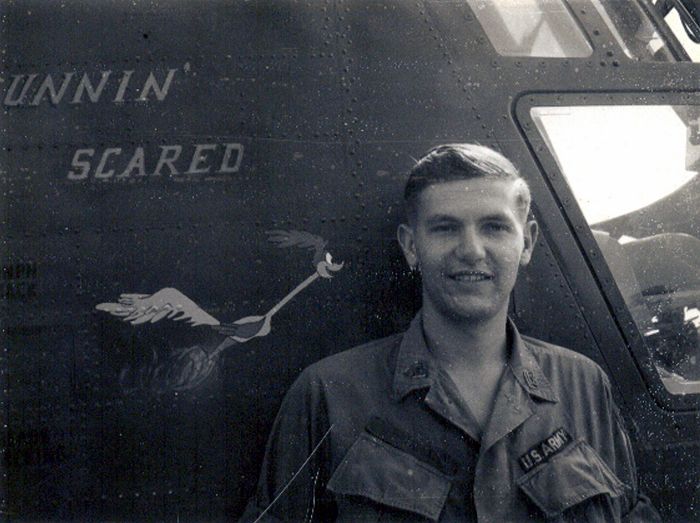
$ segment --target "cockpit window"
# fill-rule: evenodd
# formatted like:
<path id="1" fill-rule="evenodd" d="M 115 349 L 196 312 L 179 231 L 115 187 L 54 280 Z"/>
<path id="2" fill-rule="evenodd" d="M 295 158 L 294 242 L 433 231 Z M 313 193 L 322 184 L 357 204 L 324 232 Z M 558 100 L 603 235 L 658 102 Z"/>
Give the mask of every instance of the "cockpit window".
<path id="1" fill-rule="evenodd" d="M 505 56 L 554 57 L 589 57 L 592 53 L 592 49 L 584 34 L 562 0 L 522 0 L 514 1 L 492 0 L 466 0 L 497 52 Z"/>
<path id="2" fill-rule="evenodd" d="M 607 106 L 539 107 L 531 108 L 531 116 L 569 185 L 645 342 L 662 382 L 672 394 L 700 393 L 700 223 L 697 212 L 700 201 L 700 134 L 697 130 L 700 112 L 696 106 L 651 105 L 647 106 Z"/>
<path id="3" fill-rule="evenodd" d="M 689 7 L 694 7 L 694 11 L 677 2 L 672 2 L 668 0 L 656 3 L 657 8 L 662 10 L 661 14 L 664 16 L 664 20 L 686 52 L 691 61 L 696 62 L 700 62 L 700 36 L 697 23 L 694 19 L 700 15 L 700 5 L 691 4 Z"/>
<path id="4" fill-rule="evenodd" d="M 675 61 L 673 55 L 653 24 L 648 14 L 644 13 L 636 1 L 630 0 L 621 1 L 615 0 L 591 0 L 593 5 L 617 43 L 629 58 L 639 61 Z"/>

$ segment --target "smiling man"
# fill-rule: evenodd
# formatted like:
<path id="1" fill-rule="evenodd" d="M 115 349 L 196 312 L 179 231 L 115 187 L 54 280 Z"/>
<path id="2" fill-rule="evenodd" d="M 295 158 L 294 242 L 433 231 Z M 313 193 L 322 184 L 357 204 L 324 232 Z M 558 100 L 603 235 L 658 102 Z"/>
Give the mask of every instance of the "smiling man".
<path id="1" fill-rule="evenodd" d="M 334 355 L 307 368 L 291 388 L 278 415 L 268 445 L 257 492 L 243 519 L 247 521 L 621 521 L 657 521 L 657 513 L 638 491 L 632 449 L 611 396 L 609 381 L 597 364 L 572 351 L 520 336 L 507 316 L 509 298 L 520 268 L 529 264 L 538 231 L 536 221 L 529 220 L 530 192 L 513 164 L 497 152 L 476 144 L 436 146 L 413 167 L 405 189 L 406 221 L 398 227 L 398 239 L 410 268 L 421 273 L 423 307 L 406 332 Z"/>

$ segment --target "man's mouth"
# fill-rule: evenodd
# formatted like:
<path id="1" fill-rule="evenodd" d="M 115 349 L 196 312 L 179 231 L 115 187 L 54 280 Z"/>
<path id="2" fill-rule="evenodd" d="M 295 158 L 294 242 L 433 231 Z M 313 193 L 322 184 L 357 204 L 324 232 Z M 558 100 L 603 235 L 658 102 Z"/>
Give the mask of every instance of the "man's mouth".
<path id="1" fill-rule="evenodd" d="M 479 282 L 491 280 L 493 279 L 493 275 L 485 271 L 471 270 L 466 271 L 457 271 L 448 273 L 448 277 L 454 280 L 461 282 Z"/>

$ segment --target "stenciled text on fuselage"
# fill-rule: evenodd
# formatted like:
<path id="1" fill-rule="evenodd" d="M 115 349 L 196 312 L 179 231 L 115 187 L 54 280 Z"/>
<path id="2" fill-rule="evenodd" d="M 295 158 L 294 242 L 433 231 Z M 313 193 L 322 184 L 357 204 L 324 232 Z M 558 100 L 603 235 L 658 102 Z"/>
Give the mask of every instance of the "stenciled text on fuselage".
<path id="1" fill-rule="evenodd" d="M 70 168 L 67 173 L 67 179 L 77 181 L 91 179 L 101 181 L 168 176 L 176 180 L 184 177 L 223 176 L 239 172 L 243 158 L 244 146 L 240 143 L 198 143 L 187 145 L 178 144 L 151 146 L 121 146 L 98 148 L 79 148 L 74 151 Z"/>

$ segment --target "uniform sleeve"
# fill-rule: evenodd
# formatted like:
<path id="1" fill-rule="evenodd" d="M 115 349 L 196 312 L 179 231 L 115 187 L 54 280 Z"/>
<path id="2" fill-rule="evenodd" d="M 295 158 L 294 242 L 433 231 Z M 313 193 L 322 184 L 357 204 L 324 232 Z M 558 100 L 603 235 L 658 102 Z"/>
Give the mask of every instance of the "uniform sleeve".
<path id="1" fill-rule="evenodd" d="M 661 518 L 649 499 L 639 491 L 637 473 L 632 446 L 619 411 L 612 397 L 611 388 L 606 376 L 604 385 L 608 409 L 607 417 L 610 421 L 610 427 L 613 445 L 612 449 L 613 455 L 609 457 L 608 462 L 614 464 L 615 471 L 620 480 L 625 484 L 627 492 L 622 507 L 623 522 L 632 523 L 661 522 Z"/>
<path id="2" fill-rule="evenodd" d="M 334 518 L 332 501 L 324 488 L 328 478 L 328 441 L 330 429 L 321 385 L 308 368 L 294 383 L 285 397 L 270 434 L 256 492 L 249 503 L 241 521 L 246 522 L 303 521 L 326 521 Z"/>

